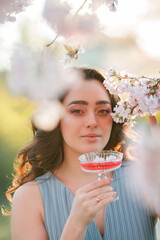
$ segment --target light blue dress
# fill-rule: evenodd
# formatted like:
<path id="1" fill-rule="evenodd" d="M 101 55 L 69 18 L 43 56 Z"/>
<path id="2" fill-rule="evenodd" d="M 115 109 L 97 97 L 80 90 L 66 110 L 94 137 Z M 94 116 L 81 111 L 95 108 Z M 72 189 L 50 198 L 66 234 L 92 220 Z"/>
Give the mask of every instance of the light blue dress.
<path id="1" fill-rule="evenodd" d="M 134 185 L 131 187 L 128 180 L 129 176 L 127 174 L 130 164 L 124 162 L 120 168 L 114 171 L 113 176 L 113 182 L 111 186 L 113 187 L 120 199 L 114 202 L 113 202 L 106 207 L 105 212 L 105 219 L 104 234 L 103 239 L 94 221 L 88 226 L 85 238 L 85 240 L 156 240 L 156 224 L 152 215 L 141 193 L 135 188 L 133 192 Z M 44 205 L 45 221 L 45 226 L 49 236 L 49 240 L 59 240 L 65 224 L 70 213 L 74 197 L 67 187 L 54 176 L 51 172 L 48 172 L 43 175 L 35 179 L 39 185 Z"/>

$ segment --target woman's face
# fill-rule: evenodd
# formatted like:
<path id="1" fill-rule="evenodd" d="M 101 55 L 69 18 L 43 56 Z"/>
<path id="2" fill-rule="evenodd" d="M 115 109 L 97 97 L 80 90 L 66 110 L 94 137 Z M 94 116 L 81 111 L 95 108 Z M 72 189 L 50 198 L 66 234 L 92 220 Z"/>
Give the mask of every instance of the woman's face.
<path id="1" fill-rule="evenodd" d="M 87 152 L 98 151 L 102 150 L 106 145 L 110 137 L 112 126 L 112 118 L 109 114 L 112 112 L 111 103 L 109 96 L 106 90 L 102 84 L 96 80 L 92 79 L 94 80 L 86 81 L 84 80 L 73 87 L 64 99 L 63 103 L 65 110 L 65 114 L 60 123 L 64 144 L 64 153 L 75 153 L 82 154 Z"/>

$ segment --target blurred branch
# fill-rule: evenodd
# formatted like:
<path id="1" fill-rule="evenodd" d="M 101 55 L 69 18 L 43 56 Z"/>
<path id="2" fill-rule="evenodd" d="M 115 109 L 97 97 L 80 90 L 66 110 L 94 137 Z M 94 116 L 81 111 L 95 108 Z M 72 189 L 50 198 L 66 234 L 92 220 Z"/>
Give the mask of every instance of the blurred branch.
<path id="1" fill-rule="evenodd" d="M 61 34 L 57 34 L 51 43 L 47 44 L 46 47 L 48 47 L 54 43 L 59 36 Z"/>
<path id="2" fill-rule="evenodd" d="M 82 10 L 84 6 L 87 1 L 88 0 L 85 0 L 81 7 L 77 10 L 73 18 L 73 19 L 77 16 L 80 11 L 81 10 Z"/>

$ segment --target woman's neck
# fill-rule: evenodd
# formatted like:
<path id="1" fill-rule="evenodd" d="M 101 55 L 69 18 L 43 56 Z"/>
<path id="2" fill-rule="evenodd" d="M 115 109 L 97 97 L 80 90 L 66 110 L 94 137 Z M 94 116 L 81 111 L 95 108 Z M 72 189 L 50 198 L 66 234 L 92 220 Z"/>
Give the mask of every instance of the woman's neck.
<path id="1" fill-rule="evenodd" d="M 64 154 L 64 156 L 65 156 L 63 161 L 61 165 L 58 169 L 57 171 L 56 169 L 56 174 L 60 175 L 64 175 L 68 178 L 72 178 L 73 179 L 78 178 L 78 179 L 84 176 L 82 175 L 85 175 L 85 172 L 82 171 L 80 167 L 80 164 L 78 158 L 81 155 L 77 153 L 71 153 L 73 154 L 67 153 L 69 154 Z"/>

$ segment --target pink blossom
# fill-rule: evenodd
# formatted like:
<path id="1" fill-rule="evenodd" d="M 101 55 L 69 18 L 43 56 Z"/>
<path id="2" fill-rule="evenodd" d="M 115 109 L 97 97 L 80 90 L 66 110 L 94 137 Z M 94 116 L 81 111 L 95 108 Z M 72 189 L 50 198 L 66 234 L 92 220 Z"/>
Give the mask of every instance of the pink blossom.
<path id="1" fill-rule="evenodd" d="M 43 15 L 44 17 L 50 24 L 57 33 L 66 37 L 68 37 L 74 35 L 91 35 L 97 33 L 99 30 L 99 23 L 98 19 L 95 15 L 91 15 L 87 14 L 82 16 L 83 15 L 77 15 L 75 16 L 71 15 L 69 6 L 65 4 L 63 4 L 59 1 L 53 0 L 55 1 L 49 0 L 47 0 L 45 4 Z"/>

